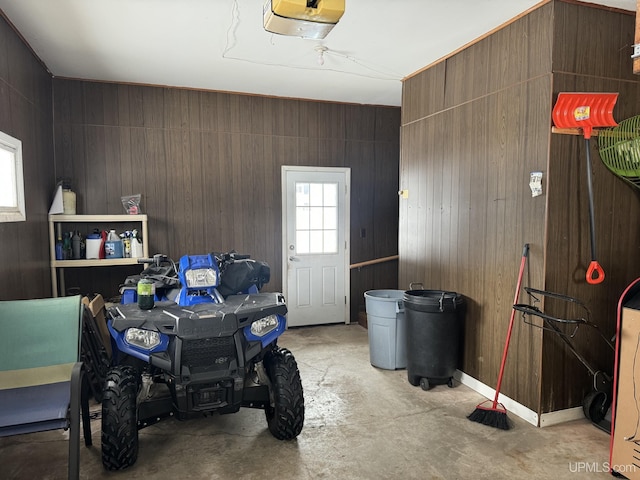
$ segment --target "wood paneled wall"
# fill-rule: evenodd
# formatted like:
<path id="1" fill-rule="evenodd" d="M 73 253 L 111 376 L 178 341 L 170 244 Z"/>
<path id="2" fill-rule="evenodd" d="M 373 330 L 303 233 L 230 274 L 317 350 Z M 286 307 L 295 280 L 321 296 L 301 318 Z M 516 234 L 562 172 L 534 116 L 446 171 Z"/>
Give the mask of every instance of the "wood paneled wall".
<path id="1" fill-rule="evenodd" d="M 49 271 L 49 260 L 47 215 L 55 185 L 53 157 L 52 90 L 50 75 L 0 14 L 0 130 L 22 141 L 25 190 L 26 222 L 0 223 L 0 300 L 38 298 L 51 296 L 51 285 Z"/>
<path id="2" fill-rule="evenodd" d="M 352 171 L 351 222 L 351 261 L 355 263 L 397 253 L 397 224 L 400 108 L 338 104 L 202 91 L 55 79 L 54 84 L 54 105 L 56 166 L 63 175 L 71 178 L 78 195 L 79 213 L 122 213 L 121 195 L 143 193 L 142 209 L 149 217 L 149 252 L 162 252 L 176 258 L 186 253 L 234 250 L 248 253 L 271 264 L 272 276 L 268 289 L 281 290 L 281 165 L 294 165 L 350 167 Z M 68 286 L 77 283 L 81 288 L 113 295 L 123 278 L 123 270 L 111 269 L 98 276 L 68 269 Z M 363 293 L 352 289 L 353 321 L 357 321 L 357 309 Z M 355 276 L 354 288 L 368 288 L 367 283 L 361 285 Z"/>
<path id="3" fill-rule="evenodd" d="M 551 96 L 550 53 L 551 16 L 549 10 L 539 9 L 454 56 L 407 80 L 403 92 L 401 144 L 401 188 L 409 190 L 409 198 L 400 202 L 400 284 L 419 280 L 427 289 L 456 291 L 465 296 L 467 303 L 462 370 L 486 384 L 495 386 L 514 296 L 523 245 L 528 242 L 531 247 L 525 284 L 542 285 L 543 275 L 545 196 L 532 198 L 528 184 L 530 171 L 546 170 L 549 129 L 548 100 Z M 503 386 L 505 394 L 536 410 L 539 399 L 541 332 L 518 321 L 515 325 Z"/>
<path id="4" fill-rule="evenodd" d="M 574 296 L 587 303 L 593 314 L 592 319 L 609 336 L 612 332 L 616 301 L 623 287 L 640 273 L 635 257 L 640 239 L 640 232 L 633 220 L 639 211 L 638 194 L 606 170 L 599 160 L 594 146 L 594 172 L 600 260 L 607 271 L 606 283 L 596 287 L 587 285 L 583 277 L 590 259 L 583 138 L 576 136 L 551 135 L 551 111 L 558 91 L 620 91 L 616 117 L 621 119 L 638 113 L 638 88 L 625 47 L 633 44 L 633 16 L 558 1 L 548 3 L 455 55 L 406 80 L 403 89 L 401 145 L 401 189 L 409 189 L 409 198 L 400 201 L 399 284 L 420 280 L 427 288 L 459 291 L 468 299 L 462 370 L 489 386 L 495 386 L 509 321 L 523 243 L 532 245 L 523 285 Z M 554 335 L 524 323 L 517 315 L 501 391 L 539 414 L 579 405 L 592 384 L 586 370 Z M 575 340 L 577 348 L 611 371 L 612 354 L 601 339 L 581 332 Z M 544 196 L 532 198 L 528 184 L 531 171 L 543 171 Z M 548 302 L 544 310 L 561 317 L 567 314 L 566 307 Z"/>
<path id="5" fill-rule="evenodd" d="M 546 257 L 546 290 L 560 292 L 582 300 L 590 310 L 591 319 L 609 339 L 615 332 L 617 302 L 624 288 L 640 274 L 640 228 L 636 219 L 640 217 L 640 191 L 631 187 L 607 170 L 598 155 L 596 136 L 590 142 L 592 160 L 597 257 L 606 274 L 605 281 L 598 285 L 588 285 L 585 280 L 585 272 L 591 259 L 586 164 L 586 143 L 582 136 L 552 135 L 549 158 Z M 554 95 L 560 92 L 618 92 L 619 96 L 613 115 L 618 121 L 640 114 L 640 80 L 632 73 L 631 46 L 634 41 L 634 16 L 557 1 L 554 6 L 554 28 L 553 73 Z M 592 379 L 588 371 L 554 334 L 545 332 L 542 355 L 542 412 L 579 405 L 592 386 Z M 594 329 L 581 328 L 573 341 L 576 348 L 594 368 L 611 373 L 613 369 L 613 353 Z M 545 309 L 562 318 L 576 314 L 564 305 L 548 304 Z"/>

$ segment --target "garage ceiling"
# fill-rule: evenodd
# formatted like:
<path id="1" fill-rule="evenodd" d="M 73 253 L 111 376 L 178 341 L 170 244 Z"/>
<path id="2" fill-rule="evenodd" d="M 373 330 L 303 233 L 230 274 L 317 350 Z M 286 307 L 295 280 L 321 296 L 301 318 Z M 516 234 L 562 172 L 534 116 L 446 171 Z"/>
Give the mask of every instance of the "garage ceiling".
<path id="1" fill-rule="evenodd" d="M 377 105 L 399 106 L 401 102 L 401 80 L 539 4 L 539 0 L 346 0 L 346 13 L 324 40 L 314 40 L 283 36 L 266 32 L 263 27 L 263 0 L 0 0 L 0 7 L 54 76 L 71 78 L 172 86 L 297 98 Z M 631 11 L 636 10 L 636 0 L 602 0 L 591 2 Z M 322 66 L 319 61 L 320 47 L 325 48 Z"/>

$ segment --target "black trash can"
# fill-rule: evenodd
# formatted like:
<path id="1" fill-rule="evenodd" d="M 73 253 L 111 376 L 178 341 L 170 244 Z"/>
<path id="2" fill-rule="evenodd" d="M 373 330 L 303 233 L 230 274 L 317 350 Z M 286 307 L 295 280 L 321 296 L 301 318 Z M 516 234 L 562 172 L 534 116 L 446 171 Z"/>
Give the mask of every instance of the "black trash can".
<path id="1" fill-rule="evenodd" d="M 406 347 L 408 382 L 415 386 L 420 385 L 424 390 L 428 390 L 431 385 L 446 384 L 453 388 L 453 376 L 458 363 L 462 325 L 464 318 L 464 298 L 455 292 L 451 292 L 432 290 L 409 290 L 404 293 L 403 299 L 405 310 L 407 349 Z"/>

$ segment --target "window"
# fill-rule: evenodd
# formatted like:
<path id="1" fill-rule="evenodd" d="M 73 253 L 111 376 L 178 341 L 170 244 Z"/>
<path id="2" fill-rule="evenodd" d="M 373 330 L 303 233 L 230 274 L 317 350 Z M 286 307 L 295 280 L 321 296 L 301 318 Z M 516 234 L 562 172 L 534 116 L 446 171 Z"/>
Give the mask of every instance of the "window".
<path id="1" fill-rule="evenodd" d="M 337 225 L 337 211 L 338 187 L 337 183 L 304 183 L 296 182 L 296 238 L 298 254 L 322 254 L 337 253 L 338 249 L 337 240 L 338 236 Z"/>
<path id="2" fill-rule="evenodd" d="M 26 221 L 26 216 L 24 194 L 23 168 L 22 157 L 22 142 L 0 131 L 0 222 L 7 222 Z"/>

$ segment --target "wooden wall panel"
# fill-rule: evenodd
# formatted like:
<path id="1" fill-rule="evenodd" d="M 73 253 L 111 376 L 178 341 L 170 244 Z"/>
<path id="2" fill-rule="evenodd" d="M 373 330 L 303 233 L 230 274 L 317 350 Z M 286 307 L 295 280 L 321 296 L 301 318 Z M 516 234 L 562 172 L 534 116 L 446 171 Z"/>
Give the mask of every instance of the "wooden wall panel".
<path id="1" fill-rule="evenodd" d="M 403 82 L 402 101 L 402 125 L 406 125 L 429 115 L 433 113 L 441 111 L 444 107 L 444 98 L 446 74 L 446 62 L 440 62 L 418 74 L 407 79 Z"/>
<path id="2" fill-rule="evenodd" d="M 549 7 L 535 9 L 528 15 L 481 41 L 454 55 L 405 80 L 403 84 L 402 124 L 405 125 L 438 112 L 445 108 L 458 105 L 527 79 L 548 73 L 551 68 L 552 37 L 549 33 L 548 26 L 552 21 L 553 9 Z"/>
<path id="3" fill-rule="evenodd" d="M 526 39 L 529 32 L 536 37 L 551 33 L 550 13 L 542 8 L 462 52 L 407 81 L 403 96 L 403 124 L 401 138 L 401 188 L 408 190 L 409 198 L 400 200 L 399 251 L 399 284 L 419 281 L 428 289 L 457 291 L 466 297 L 467 307 L 462 364 L 463 371 L 489 385 L 495 385 L 507 331 L 523 245 L 530 242 L 531 252 L 525 283 L 534 286 L 543 284 L 545 197 L 532 198 L 528 185 L 530 171 L 546 169 L 549 135 L 549 112 L 545 109 L 551 94 L 551 74 L 541 74 L 550 64 L 549 57 L 527 53 L 530 49 Z M 536 411 L 539 406 L 542 332 L 519 321 L 515 325 L 503 385 L 504 393 Z M 445 69 L 446 83 L 428 82 L 419 77 L 441 78 Z M 446 102 L 440 105 L 436 97 L 443 84 Z M 411 112 L 423 111 L 421 118 L 404 113 L 405 104 Z M 434 105 L 414 106 L 431 98 Z"/>
<path id="4" fill-rule="evenodd" d="M 49 260 L 47 216 L 55 183 L 55 174 L 53 162 L 52 94 L 51 79 L 47 71 L 0 15 L 0 130 L 22 141 L 23 149 L 23 169 L 25 186 L 26 222 L 0 223 L 0 300 L 38 298 L 52 295 L 49 269 Z"/>
<path id="5" fill-rule="evenodd" d="M 555 28 L 553 34 L 553 69 L 556 74 L 566 72 L 571 74 L 623 79 L 635 82 L 637 79 L 632 70 L 630 57 L 633 52 L 632 46 L 634 42 L 634 15 L 609 11 L 571 3 L 554 2 Z"/>
<path id="6" fill-rule="evenodd" d="M 446 68 L 445 101 L 444 108 L 452 107 L 483 96 L 526 80 L 547 73 L 551 66 L 551 36 L 543 36 L 540 32 L 548 31 L 551 18 L 550 9 L 546 6 L 535 10 L 526 16 L 506 26 L 500 30 L 451 57 L 445 62 Z M 532 37 L 541 42 L 532 45 L 531 41 Z"/>
<path id="7" fill-rule="evenodd" d="M 147 87 L 64 80 L 55 80 L 56 165 L 63 174 L 72 178 L 82 202 L 81 213 L 121 213 L 120 195 L 143 194 L 142 210 L 149 215 L 149 252 L 164 252 L 175 258 L 189 252 L 224 251 L 234 249 L 267 261 L 272 266 L 272 279 L 267 289 L 281 290 L 281 202 L 280 169 L 281 165 L 346 166 L 352 168 L 352 262 L 397 254 L 398 179 L 400 110 L 395 108 L 337 104 L 155 87 Z M 112 273 L 102 275 L 104 281 L 83 282 L 83 272 L 74 272 L 76 283 L 90 285 L 107 296 L 115 295 L 119 280 Z M 397 284 L 397 273 L 390 275 L 363 283 L 364 288 L 375 288 L 376 284 Z M 356 287 L 353 316 L 355 322 L 362 292 Z M 360 228 L 367 232 L 363 242 L 359 241 Z"/>
<path id="8" fill-rule="evenodd" d="M 585 280 L 585 273 L 591 259 L 586 168 L 586 145 L 583 136 L 554 135 L 551 142 L 549 165 L 549 190 L 546 289 L 570 295 L 584 302 L 590 311 L 592 320 L 607 338 L 611 338 L 615 331 L 617 301 L 621 292 L 640 273 L 640 261 L 636 260 L 640 245 L 640 229 L 632 219 L 640 214 L 640 193 L 609 172 L 598 157 L 597 136 L 591 140 L 590 147 L 592 158 L 597 257 L 606 273 L 605 281 L 598 285 L 588 285 Z M 620 92 L 613 116 L 621 121 L 640 112 L 640 84 L 632 72 L 630 49 L 634 32 L 634 17 L 623 13 L 611 12 L 565 3 L 556 3 L 555 43 L 565 48 L 554 48 L 554 93 L 569 91 L 600 92 Z M 592 387 L 592 379 L 587 370 L 554 333 L 545 333 L 543 358 L 542 412 L 581 405 L 582 400 Z M 593 329 L 581 328 L 572 343 L 594 368 L 613 372 L 613 353 Z M 545 310 L 562 319 L 584 313 L 571 310 L 565 303 L 550 303 L 545 305 Z"/>
<path id="9" fill-rule="evenodd" d="M 400 202 L 400 283 L 421 278 L 429 288 L 452 288 L 466 295 L 469 302 L 465 340 L 464 371 L 488 384 L 494 385 L 504 342 L 503 330 L 509 317 L 521 244 L 528 241 L 532 247 L 524 284 L 577 297 L 589 305 L 594 323 L 600 323 L 607 337 L 613 333 L 616 300 L 626 284 L 638 276 L 639 265 L 634 259 L 640 246 L 640 231 L 630 219 L 637 217 L 639 194 L 605 169 L 592 145 L 599 260 L 607 272 L 607 280 L 600 286 L 588 286 L 583 279 L 590 257 L 583 138 L 550 134 L 551 112 L 556 94 L 561 91 L 615 91 L 621 94 L 613 116 L 621 120 L 639 112 L 637 77 L 631 75 L 630 46 L 633 42 L 633 16 L 557 1 L 545 5 L 485 39 L 404 82 L 402 126 L 400 186 L 409 190 L 409 199 Z M 591 384 L 587 371 L 554 335 L 517 321 L 503 386 L 504 393 L 540 413 L 578 406 Z M 612 353 L 595 333 L 580 331 L 574 342 L 596 366 L 611 369 Z M 532 200 L 527 184 L 530 171 L 543 170 L 545 195 Z M 566 306 L 547 302 L 544 310 L 561 317 L 571 315 Z M 444 87 L 445 105 L 437 98 Z M 457 175 L 457 185 L 450 182 Z"/>

